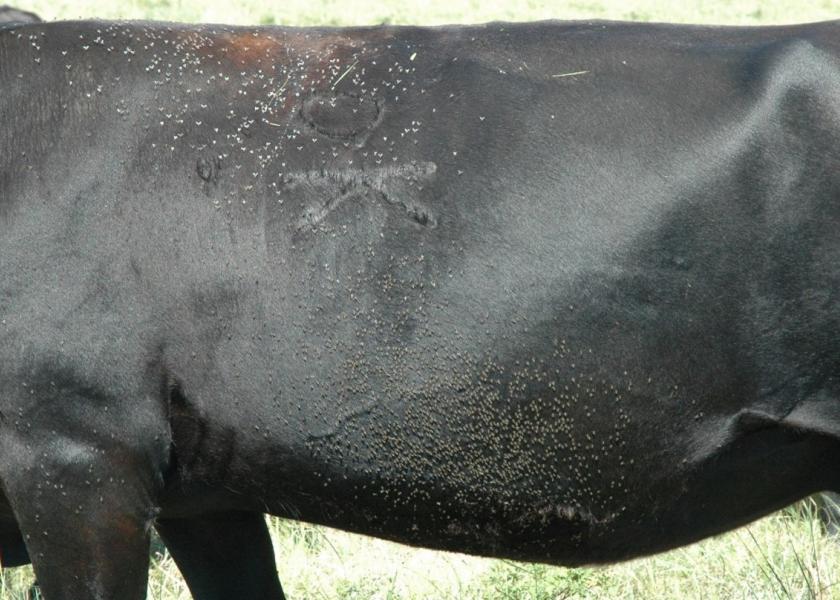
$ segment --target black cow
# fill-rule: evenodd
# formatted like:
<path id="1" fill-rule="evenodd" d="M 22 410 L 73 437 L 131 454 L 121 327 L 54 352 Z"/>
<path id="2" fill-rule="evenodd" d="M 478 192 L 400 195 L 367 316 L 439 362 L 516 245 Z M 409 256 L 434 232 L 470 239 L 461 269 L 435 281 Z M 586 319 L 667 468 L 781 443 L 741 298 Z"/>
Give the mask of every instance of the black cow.
<path id="1" fill-rule="evenodd" d="M 42 21 L 35 13 L 20 10 L 4 5 L 0 7 L 0 28 L 4 28 L 27 23 L 37 23 Z"/>
<path id="2" fill-rule="evenodd" d="M 743 524 L 817 490 L 840 488 L 834 465 L 840 457 L 840 23 L 764 28 L 725 28 L 583 22 L 429 28 L 301 29 L 83 22 L 27 25 L 0 34 L 0 548 L 20 551 L 23 539 L 47 598 L 141 598 L 145 592 L 149 530 L 156 526 L 197 598 L 282 598 L 263 514 L 267 512 L 424 546 L 564 565 L 617 561 L 670 548 Z"/>

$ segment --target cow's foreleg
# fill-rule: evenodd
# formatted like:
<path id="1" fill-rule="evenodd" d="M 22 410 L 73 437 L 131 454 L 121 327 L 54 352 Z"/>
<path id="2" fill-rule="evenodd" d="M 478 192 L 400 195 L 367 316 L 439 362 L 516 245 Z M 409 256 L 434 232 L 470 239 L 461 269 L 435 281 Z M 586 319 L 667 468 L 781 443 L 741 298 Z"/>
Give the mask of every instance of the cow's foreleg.
<path id="1" fill-rule="evenodd" d="M 52 456 L 44 452 L 32 452 L 32 460 L 26 468 L 5 477 L 3 482 L 21 528 L 38 581 L 47 600 L 74 599 L 145 599 L 148 565 L 149 531 L 154 516 L 146 484 L 122 462 L 126 457 L 110 457 L 95 450 L 69 446 L 61 456 Z"/>
<path id="2" fill-rule="evenodd" d="M 156 528 L 179 567 L 193 595 L 196 600 L 212 600 L 232 598 L 259 598 L 279 600 L 284 598 L 277 574 L 273 550 L 263 514 L 243 512 L 226 512 L 200 518 L 158 520 Z"/>
<path id="3" fill-rule="evenodd" d="M 149 533 L 157 512 L 157 498 L 163 484 L 169 457 L 169 432 L 163 403 L 151 394 L 133 393 L 129 402 L 104 387 L 51 371 L 36 374 L 15 389 L 32 393 L 6 395 L 11 398 L 2 415 L 15 414 L 15 419 L 0 418 L 0 481 L 19 528 L 46 600 L 143 599 L 147 593 Z"/>

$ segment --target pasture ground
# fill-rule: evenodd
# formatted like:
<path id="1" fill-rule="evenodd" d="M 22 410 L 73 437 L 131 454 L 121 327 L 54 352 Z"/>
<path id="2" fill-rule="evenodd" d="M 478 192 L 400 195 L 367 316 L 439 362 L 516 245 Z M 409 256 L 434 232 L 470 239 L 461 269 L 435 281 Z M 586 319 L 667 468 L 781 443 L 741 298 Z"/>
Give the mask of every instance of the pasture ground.
<path id="1" fill-rule="evenodd" d="M 813 510 L 808 503 L 770 516 L 740 530 L 658 556 L 598 569 L 564 569 L 421 550 L 314 526 L 270 520 L 281 579 L 290 598 L 310 600 L 478 600 L 667 599 L 840 599 L 840 544 L 822 534 Z M 732 24 L 777 24 L 840 18 L 840 0 L 718 0 L 675 2 L 671 0 L 569 0 L 562 3 L 543 0 L 243 0 L 233 3 L 198 0 L 133 0 L 117 2 L 102 0 L 7 0 L 21 8 L 33 10 L 46 19 L 93 18 L 122 18 L 258 24 L 311 25 L 475 23 L 494 20 L 575 19 L 609 19 Z M 150 574 L 149 598 L 153 600 L 188 600 L 189 593 L 170 557 L 159 555 Z M 0 571 L 0 600 L 25 600 L 33 578 L 31 568 Z"/>

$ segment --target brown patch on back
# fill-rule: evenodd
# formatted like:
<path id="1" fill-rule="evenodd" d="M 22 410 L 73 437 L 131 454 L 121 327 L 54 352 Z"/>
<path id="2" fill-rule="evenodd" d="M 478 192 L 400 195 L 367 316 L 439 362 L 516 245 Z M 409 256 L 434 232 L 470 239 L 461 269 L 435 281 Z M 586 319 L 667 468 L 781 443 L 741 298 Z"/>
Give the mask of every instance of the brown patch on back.
<path id="1" fill-rule="evenodd" d="M 349 54 L 356 45 L 363 44 L 363 40 L 355 39 L 342 32 L 328 32 L 316 30 L 283 30 L 253 29 L 227 33 L 223 35 L 219 45 L 220 51 L 235 63 L 244 66 L 251 65 L 263 59 L 279 60 L 285 58 L 298 57 L 306 59 L 326 59 L 340 54 L 342 49 L 346 49 Z"/>
<path id="2" fill-rule="evenodd" d="M 263 58 L 270 58 L 279 54 L 282 49 L 282 45 L 274 36 L 267 32 L 256 30 L 233 32 L 225 35 L 220 46 L 220 51 L 235 63 L 242 65 L 250 65 Z"/>

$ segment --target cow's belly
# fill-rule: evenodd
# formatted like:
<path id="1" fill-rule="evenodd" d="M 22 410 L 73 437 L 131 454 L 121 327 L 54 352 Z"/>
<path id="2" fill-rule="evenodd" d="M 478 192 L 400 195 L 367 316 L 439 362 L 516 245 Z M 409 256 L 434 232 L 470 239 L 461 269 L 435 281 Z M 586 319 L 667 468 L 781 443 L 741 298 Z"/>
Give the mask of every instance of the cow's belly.
<path id="1" fill-rule="evenodd" d="M 296 363 L 242 345 L 217 354 L 219 369 L 194 372 L 200 381 L 184 380 L 185 411 L 194 410 L 196 397 L 206 403 L 201 432 L 176 433 L 175 449 L 187 480 L 200 481 L 196 497 L 178 499 L 179 511 L 206 510 L 208 488 L 231 490 L 224 506 L 255 509 L 424 546 L 520 559 L 572 564 L 612 561 L 677 546 L 747 522 L 817 490 L 836 486 L 827 462 L 838 453 L 833 442 L 790 429 L 783 420 L 791 401 L 785 388 L 776 396 L 749 394 L 759 387 L 742 361 L 729 359 L 727 336 L 708 331 L 685 344 L 662 338 L 663 327 L 654 341 L 641 325 L 613 326 L 611 337 L 568 322 L 555 326 L 578 332 L 565 338 L 546 334 L 545 325 L 511 345 L 501 336 L 484 352 L 449 346 L 368 347 L 365 353 L 341 354 L 335 344 Z M 286 370 L 272 369 L 265 363 L 286 364 Z M 184 423 L 197 421 L 186 413 Z"/>
<path id="2" fill-rule="evenodd" d="M 838 450 L 834 442 L 803 437 L 778 426 L 741 434 L 702 455 L 693 455 L 682 439 L 664 439 L 671 447 L 648 448 L 635 459 L 595 461 L 585 448 L 551 457 L 542 466 L 556 469 L 557 477 L 544 481 L 534 471 L 522 470 L 515 476 L 516 453 L 485 459 L 486 479 L 466 481 L 470 476 L 469 452 L 459 461 L 442 447 L 462 443 L 462 439 L 444 439 L 430 454 L 440 460 L 413 464 L 409 458 L 386 455 L 357 472 L 342 463 L 341 453 L 321 474 L 321 488 L 292 495 L 272 507 L 276 513 L 416 545 L 479 554 L 568 565 L 616 561 L 675 547 L 736 527 L 786 505 L 807 494 L 837 484 L 829 463 Z M 563 472 L 563 464 L 581 465 Z"/>

